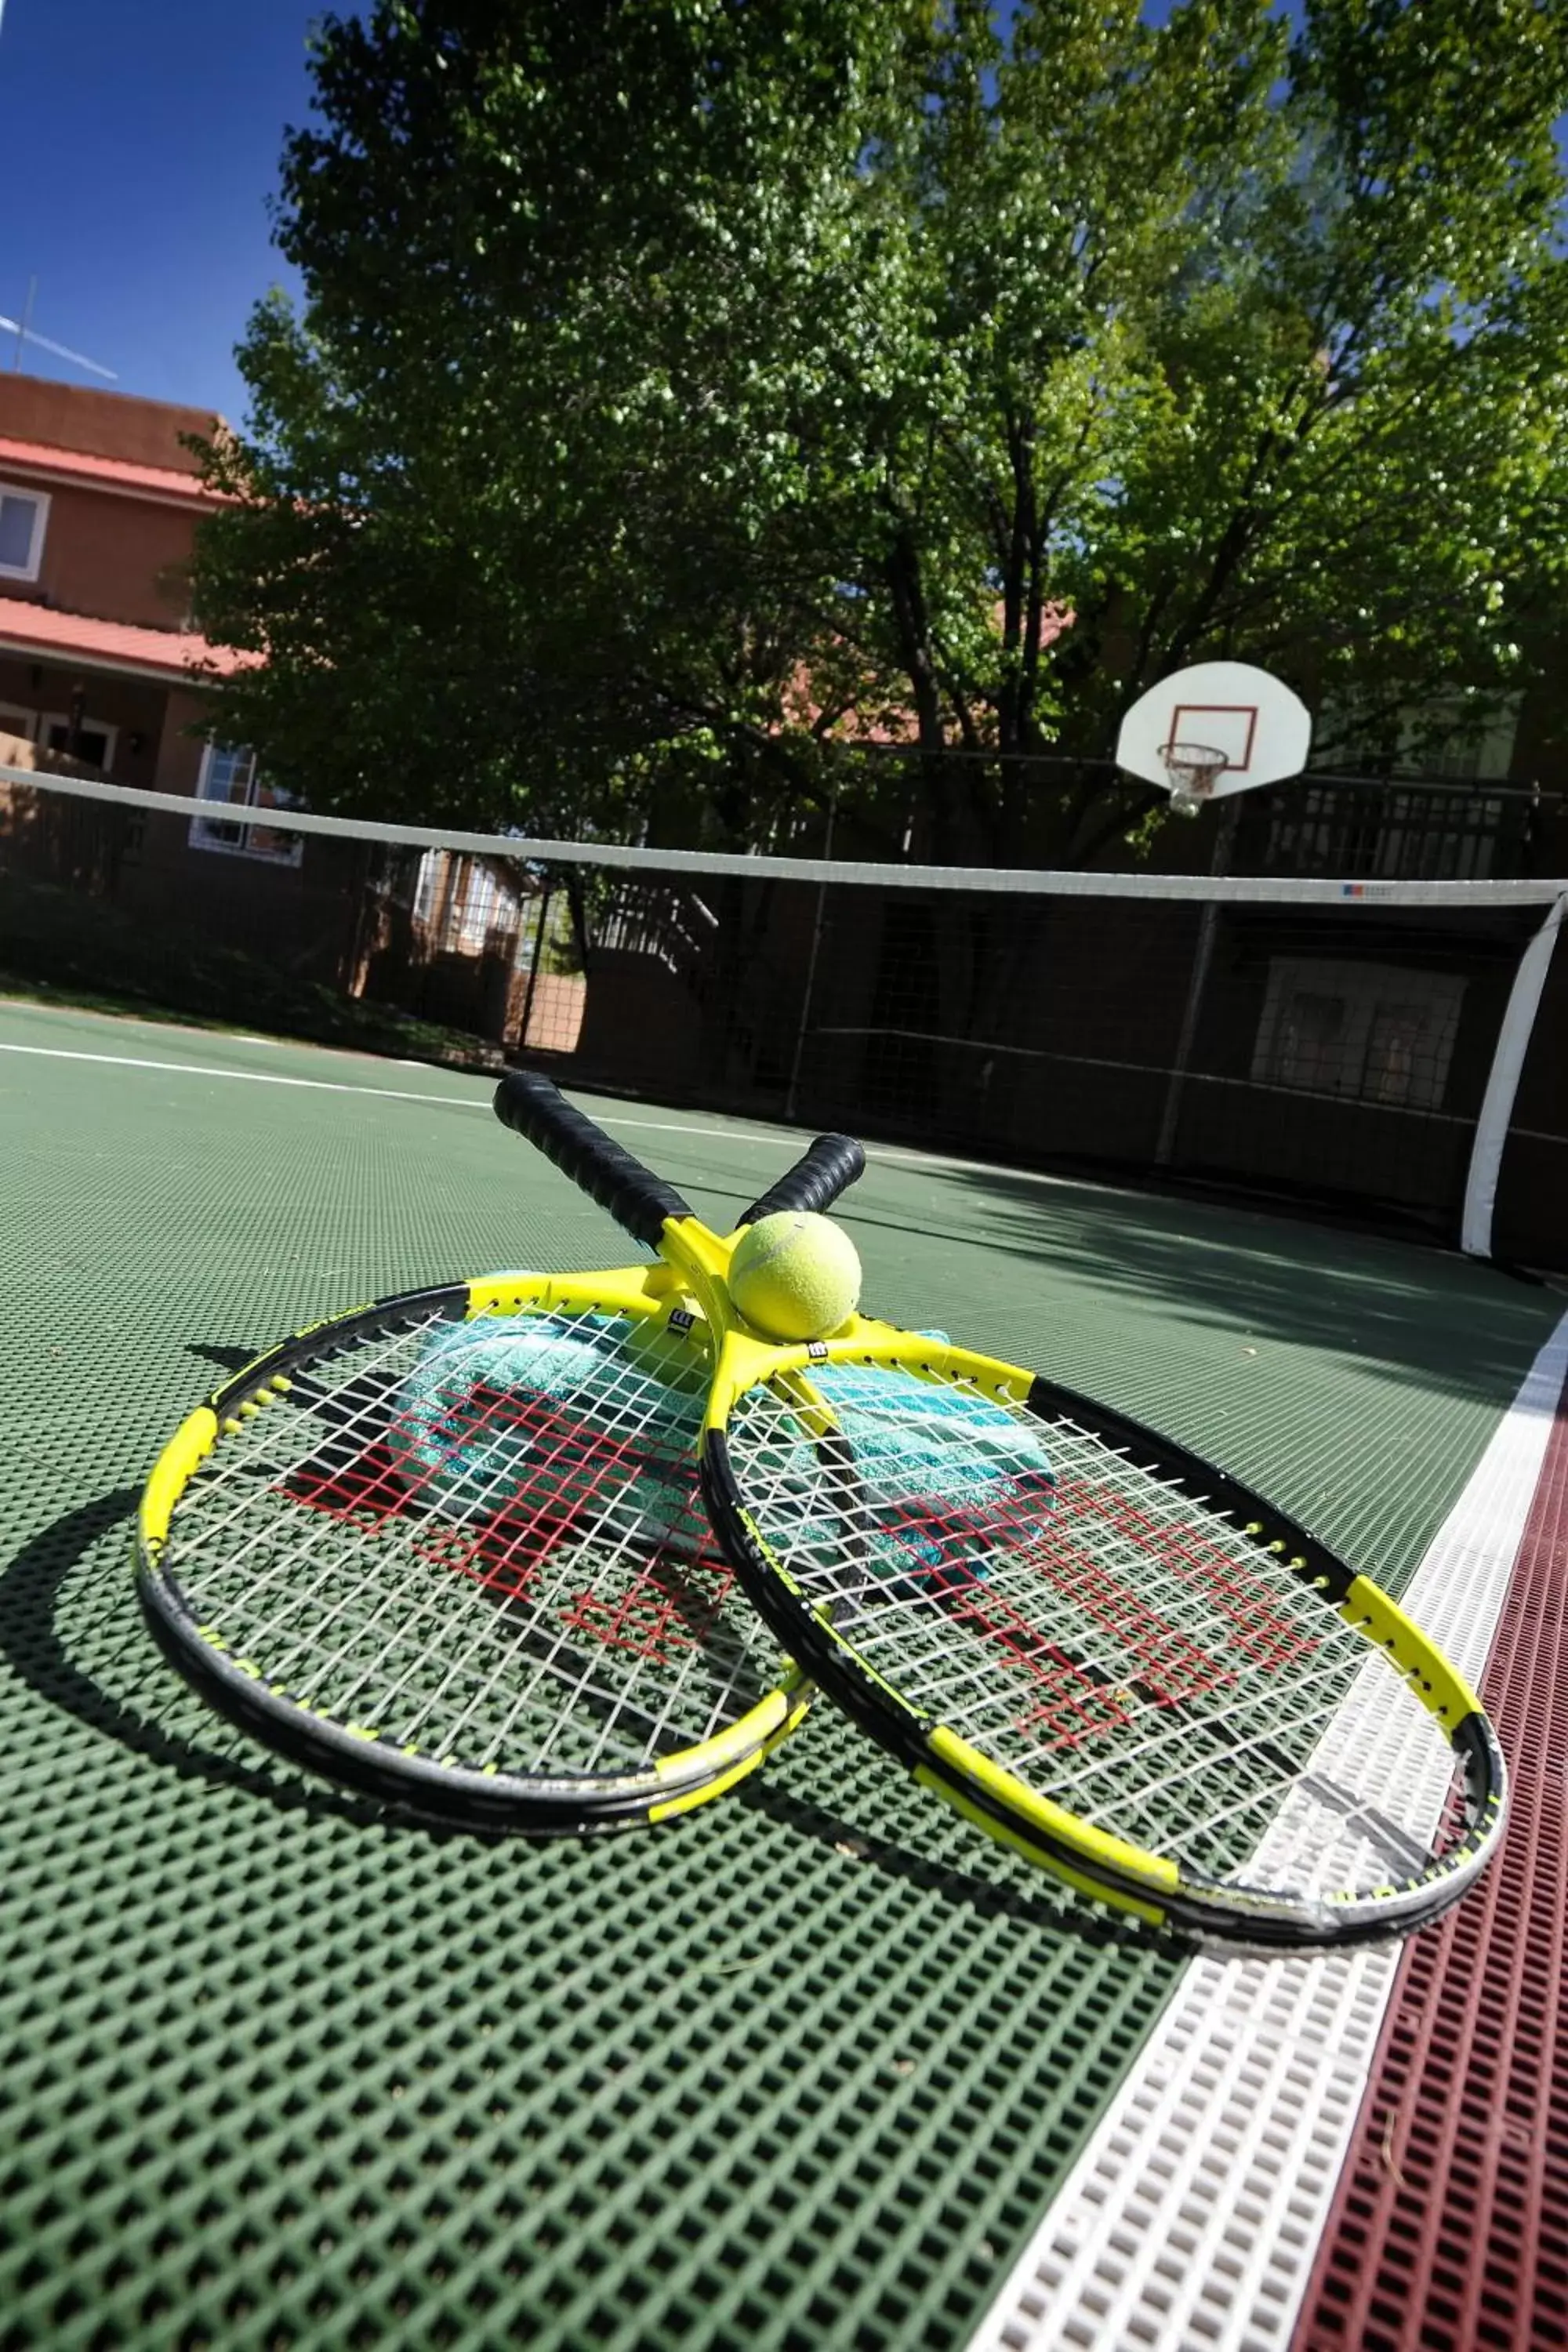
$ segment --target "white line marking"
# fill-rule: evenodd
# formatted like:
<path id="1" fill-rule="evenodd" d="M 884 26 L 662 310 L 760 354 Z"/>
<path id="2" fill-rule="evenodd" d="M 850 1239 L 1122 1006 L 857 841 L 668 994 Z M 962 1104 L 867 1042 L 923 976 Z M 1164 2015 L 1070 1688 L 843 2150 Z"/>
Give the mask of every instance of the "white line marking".
<path id="1" fill-rule="evenodd" d="M 1215 2352 L 1286 2352 L 1365 2095 L 1398 1965 L 1398 1947 L 1274 1960 L 1204 1955 L 1188 1963 L 1165 2010 L 973 2336 L 966 2352 L 1077 2352 L 1077 2347 L 1204 2346 Z M 1568 1365 L 1568 1317 L 1543 1345 L 1402 1600 L 1469 1680 L 1479 1683 L 1537 1487 Z"/>
<path id="2" fill-rule="evenodd" d="M 490 1097 L 423 1092 L 207 1066 L 0 1041 L 0 1052 L 159 1072 L 368 1097 L 374 1098 L 488 1110 Z M 662 1121 L 601 1112 L 601 1125 L 680 1135 L 687 1138 L 759 1145 L 774 1141 L 774 1136 L 743 1129 L 705 1129 L 677 1121 Z"/>
<path id="3" fill-rule="evenodd" d="M 208 1066 L 179 1064 L 140 1057 L 45 1047 L 0 1041 L 0 1051 L 49 1058 L 290 1087 L 376 1097 L 389 1099 L 481 1108 L 473 1097 L 417 1093 L 267 1073 L 255 1073 Z"/>
<path id="4" fill-rule="evenodd" d="M 373 1098 L 488 1109 L 490 1097 L 445 1095 L 152 1059 L 0 1041 L 0 1052 L 228 1080 L 363 1096 Z M 867 1146 L 867 1160 L 1005 1177 L 1035 1185 L 1116 1193 L 1121 1188 L 1076 1177 L 1061 1177 L 1029 1169 L 973 1161 L 910 1147 Z M 793 1141 L 806 1130 L 784 1129 L 711 1129 L 672 1120 L 657 1120 L 600 1109 L 597 1120 L 606 1128 L 679 1135 L 693 1140 L 708 1140 L 759 1146 L 783 1139 Z M 285 1045 L 291 1041 L 259 1039 L 249 1042 Z"/>

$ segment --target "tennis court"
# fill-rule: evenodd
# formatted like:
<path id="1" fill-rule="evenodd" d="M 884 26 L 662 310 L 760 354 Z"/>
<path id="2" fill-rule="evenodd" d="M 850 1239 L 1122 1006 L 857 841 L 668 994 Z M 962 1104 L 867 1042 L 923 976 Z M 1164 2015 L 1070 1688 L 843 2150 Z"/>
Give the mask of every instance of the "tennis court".
<path id="1" fill-rule="evenodd" d="M 654 1834 L 497 1844 L 404 1825 L 291 1771 L 210 1717 L 160 1662 L 142 1625 L 129 1570 L 130 1514 L 155 1450 L 197 1397 L 284 1332 L 377 1294 L 505 1265 L 617 1263 L 629 1254 L 605 1218 L 495 1123 L 485 1079 L 255 1038 L 10 1003 L 0 1005 L 0 1123 L 5 1176 L 0 1673 L 5 1729 L 1 2342 L 26 2347 L 592 2346 L 605 2352 L 1161 2341 L 1283 2342 L 1308 2322 L 1339 2341 L 1308 2281 L 1351 2120 L 1318 2121 L 1314 2046 L 1337 2084 L 1388 1958 L 1199 1962 L 1061 1894 L 942 1814 L 825 1708 L 740 1792 Z M 844 1208 L 876 1312 L 963 1335 L 1124 1408 L 1239 1472 L 1399 1593 L 1465 1492 L 1563 1318 L 1563 1297 L 1461 1258 L 1214 1203 L 1158 1198 L 878 1148 Z M 1160 2336 L 1156 2232 L 1142 2301 L 1100 2325 L 1093 2282 L 1034 2317 L 997 2302 L 1157 2027 L 1201 1998 L 1258 2032 L 1297 2061 L 1318 2202 L 1285 2176 L 1271 2210 L 1230 2210 L 1247 2149 L 1180 2194 L 1221 2217 L 1173 2240 L 1184 2318 Z M 795 1154 L 798 1135 L 742 1120 L 602 1099 L 587 1106 L 721 1228 Z M 1564 2178 L 1551 2056 L 1563 2037 L 1561 1843 L 1528 1896 L 1559 1937 L 1535 1973 L 1534 2247 L 1517 2332 L 1427 2340 L 1541 2341 L 1561 2304 Z"/>

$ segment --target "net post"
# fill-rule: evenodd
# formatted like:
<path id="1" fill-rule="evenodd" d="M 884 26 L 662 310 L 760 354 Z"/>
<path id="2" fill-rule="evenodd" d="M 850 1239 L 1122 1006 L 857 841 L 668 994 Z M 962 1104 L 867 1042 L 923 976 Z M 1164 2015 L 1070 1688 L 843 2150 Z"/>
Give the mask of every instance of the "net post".
<path id="1" fill-rule="evenodd" d="M 1568 896 L 1557 897 L 1521 958 L 1500 1032 L 1471 1146 L 1461 1218 L 1460 1246 L 1462 1254 L 1489 1260 L 1493 1255 L 1493 1224 L 1500 1169 L 1524 1063 Z"/>
<path id="2" fill-rule="evenodd" d="M 1203 907 L 1198 940 L 1152 1161 L 1156 1170 L 1167 1171 L 1173 1162 L 1183 1093 L 1206 989 L 1217 928 L 1218 906 L 1212 898 Z M 1221 810 L 1210 866 L 1211 877 L 1221 877 L 1228 868 L 1239 818 L 1239 803 L 1232 797 Z"/>
<path id="3" fill-rule="evenodd" d="M 823 852 L 823 871 L 817 887 L 812 937 L 803 988 L 800 1013 L 783 1113 L 787 1122 L 795 1118 L 799 1084 L 814 996 L 816 971 L 825 924 L 828 864 L 832 856 L 837 801 L 837 782 L 829 789 Z"/>

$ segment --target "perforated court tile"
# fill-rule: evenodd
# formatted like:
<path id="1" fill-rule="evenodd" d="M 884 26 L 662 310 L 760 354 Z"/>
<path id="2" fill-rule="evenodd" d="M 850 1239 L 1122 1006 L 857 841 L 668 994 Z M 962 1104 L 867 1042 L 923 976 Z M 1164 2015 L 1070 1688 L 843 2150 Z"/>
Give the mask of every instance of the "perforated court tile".
<path id="1" fill-rule="evenodd" d="M 488 1844 L 406 1826 L 295 1777 L 205 1715 L 152 1653 L 129 1582 L 129 1513 L 157 1444 L 217 1376 L 290 1328 L 381 1291 L 504 1265 L 614 1262 L 633 1255 L 596 1213 L 489 1120 L 481 1085 L 381 1064 L 0 1007 L 1 1683 L 5 1861 L 0 1951 L 0 2342 L 17 2352 L 538 2346 L 634 2352 L 962 2345 L 1170 1992 L 1176 1961 L 970 1839 L 820 1713 L 753 1788 L 663 1832 L 578 1843 Z M 1026 1357 L 1226 1456 L 1398 1585 L 1470 1468 L 1556 1304 L 1476 1267 L 1257 1218 L 890 1159 L 874 1162 L 850 1217 L 878 1306 Z M 791 1156 L 768 1131 L 622 1105 L 603 1107 L 718 1222 Z"/>

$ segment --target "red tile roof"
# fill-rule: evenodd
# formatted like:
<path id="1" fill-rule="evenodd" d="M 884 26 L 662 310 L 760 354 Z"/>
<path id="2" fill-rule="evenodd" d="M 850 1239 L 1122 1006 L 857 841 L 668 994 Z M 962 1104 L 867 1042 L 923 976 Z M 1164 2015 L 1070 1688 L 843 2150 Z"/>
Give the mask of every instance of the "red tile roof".
<path id="1" fill-rule="evenodd" d="M 919 722 L 913 710 L 894 709 L 870 714 L 853 705 L 844 709 L 826 732 L 826 740 L 882 747 L 919 745 Z M 784 686 L 783 699 L 790 727 L 815 730 L 822 715 L 809 663 L 800 663 Z M 1075 622 L 1075 614 L 1062 605 L 1046 606 L 1040 634 L 1041 650 L 1047 648 Z M 993 617 L 1000 635 L 1005 607 L 999 600 L 993 608 Z"/>
<path id="2" fill-rule="evenodd" d="M 195 634 L 135 625 L 61 612 L 21 599 L 0 597 L 0 647 L 76 659 L 88 666 L 120 672 L 177 678 L 186 677 L 196 665 L 210 665 L 225 676 L 257 664 L 260 656 L 213 645 Z"/>
<path id="3" fill-rule="evenodd" d="M 54 478 L 64 478 L 132 492 L 139 491 L 191 505 L 208 507 L 226 502 L 220 495 L 205 489 L 196 474 L 0 436 L 0 468 L 7 467 L 45 473 Z"/>

